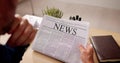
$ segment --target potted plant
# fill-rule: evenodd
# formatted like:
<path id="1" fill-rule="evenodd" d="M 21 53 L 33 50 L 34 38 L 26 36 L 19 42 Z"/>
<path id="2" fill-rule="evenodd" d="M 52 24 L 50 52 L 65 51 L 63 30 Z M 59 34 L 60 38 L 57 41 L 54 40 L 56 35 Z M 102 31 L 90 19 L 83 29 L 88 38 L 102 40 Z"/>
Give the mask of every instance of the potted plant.
<path id="1" fill-rule="evenodd" d="M 56 8 L 52 7 L 54 8 L 48 8 L 48 7 L 42 11 L 43 15 L 47 15 L 52 16 L 58 18 L 62 18 L 63 14 L 63 13 L 60 9 Z"/>

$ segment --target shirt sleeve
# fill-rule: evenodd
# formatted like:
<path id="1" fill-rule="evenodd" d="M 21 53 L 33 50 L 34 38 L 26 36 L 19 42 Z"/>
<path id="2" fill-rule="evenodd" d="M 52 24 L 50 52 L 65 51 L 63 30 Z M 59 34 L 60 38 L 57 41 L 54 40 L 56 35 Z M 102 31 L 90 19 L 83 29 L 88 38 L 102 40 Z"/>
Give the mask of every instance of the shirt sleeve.
<path id="1" fill-rule="evenodd" d="M 0 45 L 0 63 L 19 63 L 20 61 L 21 59 L 22 61 L 22 57 L 24 53 L 29 45 L 16 47 L 14 48 L 12 48 L 6 45 Z"/>

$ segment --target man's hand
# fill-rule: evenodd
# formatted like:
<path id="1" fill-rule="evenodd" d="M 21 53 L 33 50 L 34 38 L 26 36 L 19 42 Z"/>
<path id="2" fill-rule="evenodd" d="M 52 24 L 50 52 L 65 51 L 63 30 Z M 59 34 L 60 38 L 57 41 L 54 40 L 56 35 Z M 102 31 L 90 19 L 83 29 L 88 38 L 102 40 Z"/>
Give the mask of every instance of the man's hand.
<path id="1" fill-rule="evenodd" d="M 16 17 L 15 15 L 15 19 L 9 32 L 7 32 L 11 34 L 11 36 L 9 40 L 8 39 L 7 45 L 11 46 L 9 47 L 14 47 L 27 45 L 31 43 L 33 40 L 36 34 L 37 30 L 38 29 L 34 29 L 32 26 L 32 25 L 29 24 L 27 20 L 17 15 Z"/>
<path id="2" fill-rule="evenodd" d="M 82 62 L 85 63 L 94 63 L 93 58 L 93 49 L 91 45 L 92 44 L 88 44 L 86 48 L 81 45 L 80 46 L 81 58 Z"/>

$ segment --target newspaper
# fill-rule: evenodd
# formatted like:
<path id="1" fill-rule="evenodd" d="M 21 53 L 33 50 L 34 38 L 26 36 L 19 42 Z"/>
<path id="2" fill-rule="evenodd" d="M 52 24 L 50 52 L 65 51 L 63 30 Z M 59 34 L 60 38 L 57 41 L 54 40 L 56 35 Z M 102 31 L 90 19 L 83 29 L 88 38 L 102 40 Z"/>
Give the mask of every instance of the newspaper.
<path id="1" fill-rule="evenodd" d="M 80 54 L 79 47 L 81 43 L 84 47 L 87 43 L 87 39 L 89 26 L 89 23 L 84 21 L 73 21 L 61 19 L 56 18 L 48 16 L 44 16 L 41 25 L 40 23 L 39 29 L 36 36 L 34 40 L 32 49 L 39 52 L 54 58 L 62 61 L 66 63 L 82 63 L 80 58 Z"/>

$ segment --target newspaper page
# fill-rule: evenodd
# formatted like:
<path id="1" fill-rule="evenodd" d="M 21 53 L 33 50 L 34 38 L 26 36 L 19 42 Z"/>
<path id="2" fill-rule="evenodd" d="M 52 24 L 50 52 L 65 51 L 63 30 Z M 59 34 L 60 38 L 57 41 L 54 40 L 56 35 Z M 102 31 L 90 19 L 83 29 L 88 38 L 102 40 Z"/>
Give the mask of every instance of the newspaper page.
<path id="1" fill-rule="evenodd" d="M 79 21 L 77 22 L 76 20 L 75 22 L 73 21 L 61 19 L 56 18 L 52 17 L 45 15 L 47 16 L 44 16 L 41 24 L 36 36 L 34 41 L 33 43 L 33 47 L 32 49 L 39 52 L 54 58 L 62 61 L 66 63 L 82 63 L 80 59 L 80 54 L 79 47 L 81 43 L 84 47 L 87 43 L 87 39 L 89 26 L 89 23 L 84 21 L 79 22 Z"/>
<path id="2" fill-rule="evenodd" d="M 39 27 L 42 21 L 42 17 L 35 16 L 31 15 L 26 15 L 22 17 L 26 19 L 27 19 L 30 24 L 35 28 L 39 29 Z"/>

